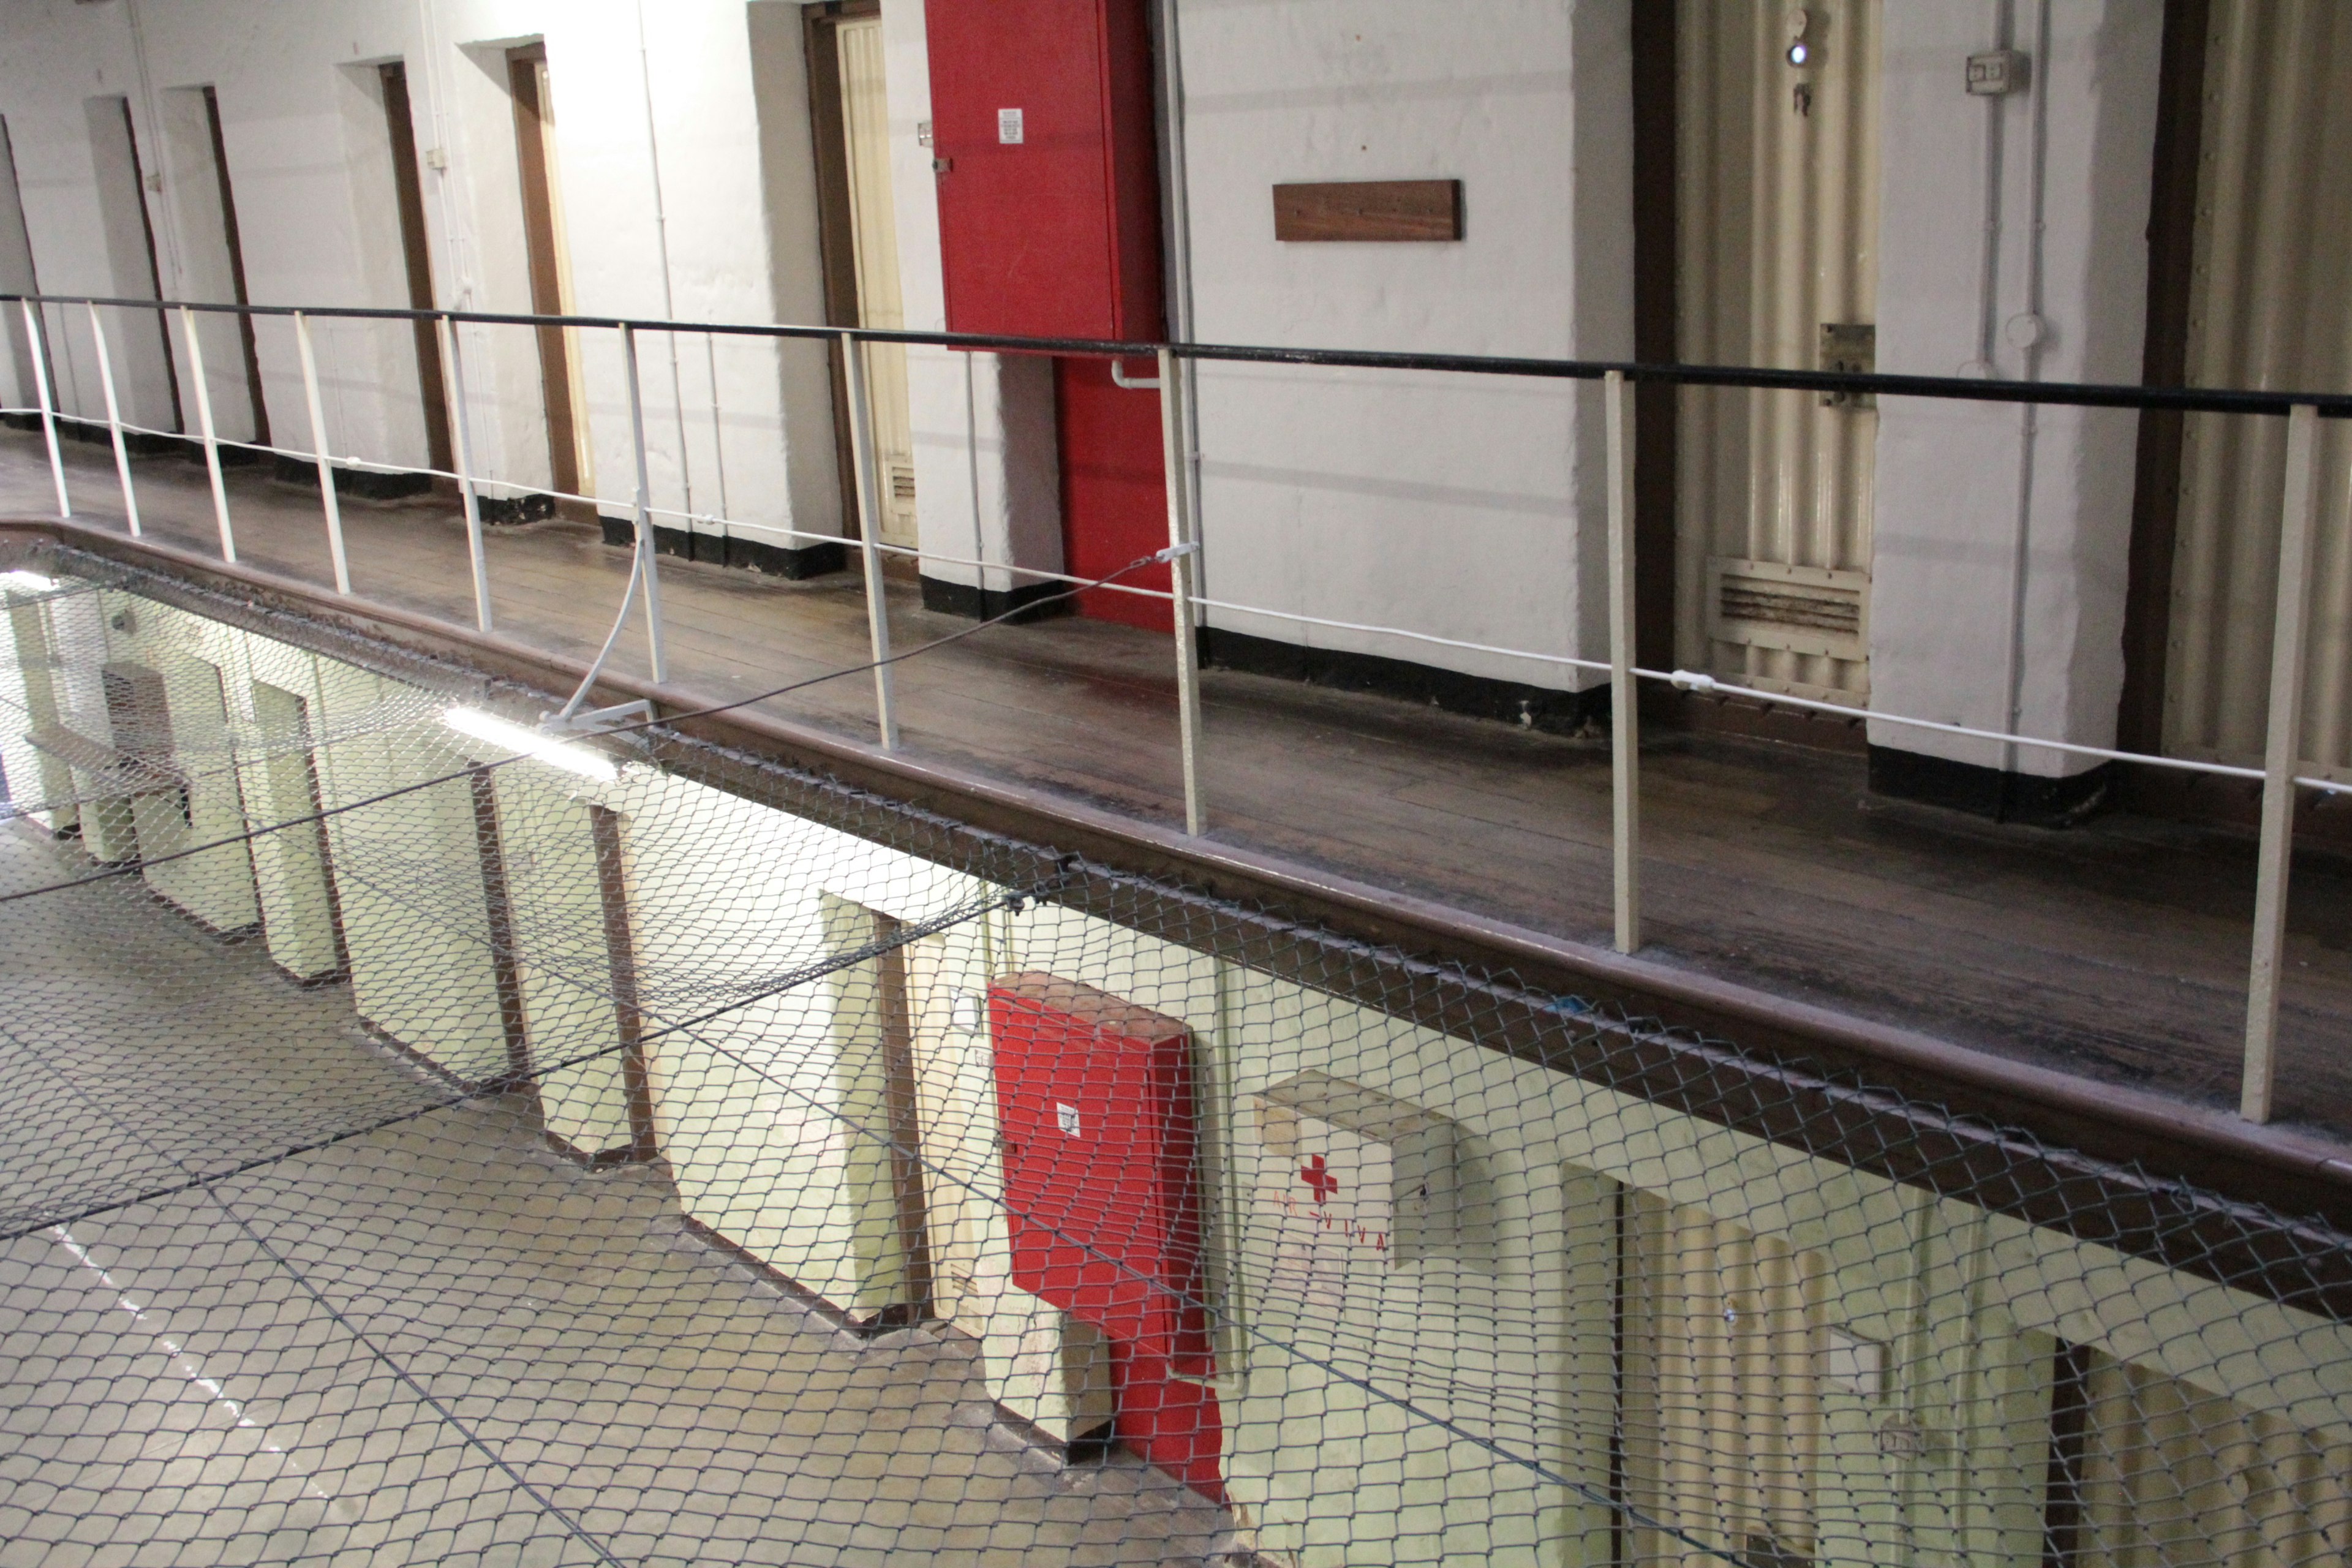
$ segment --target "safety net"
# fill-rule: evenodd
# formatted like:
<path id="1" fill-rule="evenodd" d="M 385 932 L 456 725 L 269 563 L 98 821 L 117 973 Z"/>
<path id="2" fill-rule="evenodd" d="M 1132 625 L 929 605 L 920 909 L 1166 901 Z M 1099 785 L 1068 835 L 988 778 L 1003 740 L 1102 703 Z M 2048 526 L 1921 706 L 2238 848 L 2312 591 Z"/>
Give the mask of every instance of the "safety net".
<path id="1" fill-rule="evenodd" d="M 0 1563 L 1687 1564 L 2285 1568 L 2352 1560 L 2352 1240 L 1806 1067 L 1001 836 L 649 721 L 551 734 L 551 698 L 339 626 L 67 551 L 42 550 L 0 576 Z"/>

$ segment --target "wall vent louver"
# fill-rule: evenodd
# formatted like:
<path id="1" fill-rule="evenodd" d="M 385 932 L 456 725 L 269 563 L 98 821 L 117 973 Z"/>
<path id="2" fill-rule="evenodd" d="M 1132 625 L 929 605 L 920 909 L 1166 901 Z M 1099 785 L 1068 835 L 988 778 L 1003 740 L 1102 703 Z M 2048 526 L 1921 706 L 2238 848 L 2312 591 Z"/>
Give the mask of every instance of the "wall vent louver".
<path id="1" fill-rule="evenodd" d="M 1707 562 L 1707 634 L 1714 641 L 1845 659 L 1862 659 L 1867 647 L 1869 582 L 1867 573 L 1718 557 Z"/>

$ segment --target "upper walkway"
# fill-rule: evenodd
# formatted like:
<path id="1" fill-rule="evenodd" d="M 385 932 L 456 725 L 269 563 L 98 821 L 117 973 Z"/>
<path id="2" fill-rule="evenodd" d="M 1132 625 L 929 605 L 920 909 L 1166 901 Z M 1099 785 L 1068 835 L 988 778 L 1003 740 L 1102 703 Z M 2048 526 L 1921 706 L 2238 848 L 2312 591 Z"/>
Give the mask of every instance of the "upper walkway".
<path id="1" fill-rule="evenodd" d="M 2004 826 L 1868 795 L 1860 753 L 1668 730 L 1646 738 L 1642 773 L 1646 962 L 1717 977 L 2007 1058 L 2220 1110 L 2236 1100 L 2255 869 L 2251 834 L 2115 813 L 2065 831 Z M 1612 909 L 1608 743 L 1526 731 L 1393 701 L 1212 668 L 1204 673 L 1203 783 L 1212 839 L 1548 935 L 1606 946 Z M 1181 824 L 1172 656 L 1166 638 L 1097 621 L 1066 618 L 991 629 L 897 666 L 901 750 L 929 763 L 1160 825 Z M 862 663 L 869 658 L 862 587 L 854 572 L 794 583 L 665 557 L 661 563 L 669 684 L 724 701 Z M 2309 847 L 2297 855 L 2282 1024 L 2279 1120 L 2352 1134 L 2352 863 Z M 560 655 L 592 658 L 621 598 L 629 562 L 589 524 L 556 521 L 491 530 L 488 567 L 498 631 Z M 452 503 L 343 503 L 353 590 L 360 597 L 469 626 L 474 607 L 462 517 Z M 228 476 L 239 559 L 247 567 L 322 587 L 333 583 L 316 491 L 244 468 Z M 134 460 L 143 526 L 157 542 L 216 555 L 219 540 L 203 466 L 163 457 Z M 760 704 L 776 717 L 865 745 L 875 740 L 870 680 L 852 676 Z M 39 437 L 0 433 L 0 517 L 45 521 L 56 509 Z M 77 520 L 119 530 L 122 510 L 109 448 L 67 444 Z M 902 650 L 971 624 L 923 610 L 908 582 L 891 590 L 892 644 Z M 644 643 L 634 624 L 613 658 L 616 669 L 644 676 Z"/>

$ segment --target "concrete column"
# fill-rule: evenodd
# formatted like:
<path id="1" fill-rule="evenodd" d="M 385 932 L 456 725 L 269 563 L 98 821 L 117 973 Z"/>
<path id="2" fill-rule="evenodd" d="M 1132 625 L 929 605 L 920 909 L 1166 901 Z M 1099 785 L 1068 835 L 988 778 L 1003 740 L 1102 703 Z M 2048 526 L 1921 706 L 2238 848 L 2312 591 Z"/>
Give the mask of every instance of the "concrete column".
<path id="1" fill-rule="evenodd" d="M 2146 302 L 2147 220 L 2163 8 L 2137 0 L 2047 0 L 2047 49 L 2038 0 L 1988 0 L 1974 5 L 1891 3 L 1885 16 L 1884 194 L 1878 364 L 1882 372 L 2131 383 L 2140 378 Z M 1995 730 L 2012 728 L 2027 733 L 2092 745 L 2112 745 L 2123 673 L 2121 644 L 2137 417 L 2131 410 L 2040 409 L 1888 398 L 1880 406 L 1871 618 L 1871 684 L 1874 710 Z M 2095 803 L 2102 784 L 2090 760 L 2023 747 L 2006 783 L 2003 747 L 1874 721 L 1869 727 L 1874 787 L 2001 816 L 2059 820 Z M 1964 85 L 1968 57 L 2005 44 L 2031 54 L 2027 91 L 1973 98 Z M 2021 519 L 2024 543 L 2021 635 L 2011 650 Z M 2037 149 L 2042 169 L 2039 228 L 2033 198 Z"/>
<path id="2" fill-rule="evenodd" d="M 1388 0 L 1304 0 L 1286 6 L 1190 6 L 1182 27 L 1196 333 L 1204 341 L 1556 356 L 1631 357 L 1632 313 L 1630 14 L 1625 0 L 1495 0 L 1475 16 Z M 1595 390 L 1570 383 L 1206 364 L 1199 374 L 1203 563 L 1210 595 L 1253 605 L 1561 655 L 1597 657 L 1605 646 L 1601 412 Z M 1590 677 L 1551 664 L 1224 610 L 1208 612 L 1212 653 L 1223 663 L 1306 664 L 1465 709 L 1504 709 L 1534 723 L 1575 722 Z M 1272 232 L 1271 187 L 1286 182 L 1455 178 L 1464 185 L 1465 236 L 1447 244 L 1280 243 Z"/>

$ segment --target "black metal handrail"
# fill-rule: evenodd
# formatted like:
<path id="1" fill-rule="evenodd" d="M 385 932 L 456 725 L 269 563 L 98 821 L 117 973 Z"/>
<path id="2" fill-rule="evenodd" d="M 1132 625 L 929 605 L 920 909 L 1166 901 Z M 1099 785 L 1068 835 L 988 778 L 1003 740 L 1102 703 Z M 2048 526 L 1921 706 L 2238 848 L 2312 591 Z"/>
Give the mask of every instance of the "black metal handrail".
<path id="1" fill-rule="evenodd" d="M 1818 371 L 1721 365 L 1187 342 L 1129 342 L 854 327 L 676 321 L 657 318 L 545 314 L 375 307 L 301 307 L 0 292 L 0 301 L 246 315 L 582 328 L 823 341 L 842 339 L 990 352 L 1108 359 L 1142 358 L 1166 349 L 1179 358 L 1205 362 L 1274 363 L 1598 381 L 1615 371 L 1631 382 L 1916 397 L 1937 400 L 2112 407 L 2284 416 L 2297 405 L 2311 405 L 2325 418 L 2352 418 L 2352 393 L 2183 387 Z"/>

